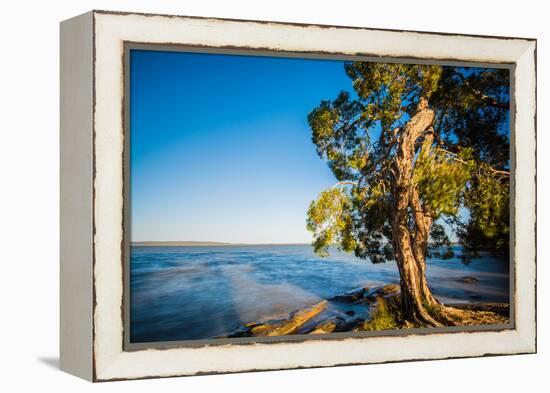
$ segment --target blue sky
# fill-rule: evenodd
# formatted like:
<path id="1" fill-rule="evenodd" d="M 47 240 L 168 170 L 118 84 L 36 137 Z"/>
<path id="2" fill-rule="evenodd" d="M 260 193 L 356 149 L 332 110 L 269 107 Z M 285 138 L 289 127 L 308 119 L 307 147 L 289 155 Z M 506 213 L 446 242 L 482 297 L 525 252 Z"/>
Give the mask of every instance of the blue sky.
<path id="1" fill-rule="evenodd" d="M 192 240 L 261 243 L 310 242 L 312 237 L 305 229 L 306 212 L 310 202 L 324 189 L 334 184 L 335 180 L 326 163 L 317 156 L 307 121 L 307 114 L 324 99 L 334 99 L 340 90 L 351 90 L 351 82 L 345 74 L 342 61 L 316 60 L 131 50 L 131 178 L 132 240 Z"/>

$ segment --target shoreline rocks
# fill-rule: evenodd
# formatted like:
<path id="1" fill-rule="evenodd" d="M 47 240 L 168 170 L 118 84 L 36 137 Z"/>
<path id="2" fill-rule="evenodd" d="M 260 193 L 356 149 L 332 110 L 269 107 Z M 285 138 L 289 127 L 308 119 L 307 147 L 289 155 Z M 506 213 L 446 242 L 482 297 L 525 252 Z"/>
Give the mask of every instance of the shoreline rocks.
<path id="1" fill-rule="evenodd" d="M 292 313 L 288 319 L 277 320 L 264 323 L 248 323 L 242 328 L 232 333 L 227 337 L 274 336 L 281 336 L 295 333 L 300 327 L 326 309 L 328 301 L 324 300 L 316 304 L 315 304 L 310 307 L 298 310 Z"/>
<path id="2" fill-rule="evenodd" d="M 457 281 L 468 284 L 474 284 L 478 282 L 479 281 L 477 278 L 470 276 L 465 276 L 457 279 Z"/>
<path id="3" fill-rule="evenodd" d="M 363 326 L 369 321 L 371 311 L 376 310 L 379 300 L 386 300 L 393 304 L 398 301 L 400 286 L 396 284 L 389 284 L 371 289 L 365 287 L 352 290 L 332 297 L 310 306 L 294 311 L 286 318 L 261 322 L 254 322 L 248 323 L 230 333 L 224 338 L 270 336 L 281 336 L 295 334 L 321 334 L 339 332 L 354 332 L 364 330 Z M 504 303 L 454 303 L 445 305 L 469 312 L 470 316 L 464 320 L 462 325 L 497 324 L 507 323 L 509 316 L 509 305 Z M 467 276 L 458 278 L 457 281 L 468 283 L 477 283 L 477 278 Z M 406 324 L 400 328 L 413 327 Z"/>

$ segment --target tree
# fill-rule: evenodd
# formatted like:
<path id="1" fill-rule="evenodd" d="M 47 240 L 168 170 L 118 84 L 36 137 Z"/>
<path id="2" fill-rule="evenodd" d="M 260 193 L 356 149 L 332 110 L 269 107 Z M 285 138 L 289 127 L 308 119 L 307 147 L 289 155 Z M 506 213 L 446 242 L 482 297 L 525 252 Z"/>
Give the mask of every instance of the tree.
<path id="1" fill-rule="evenodd" d="M 356 256 L 377 263 L 395 259 L 400 275 L 402 317 L 417 326 L 435 326 L 454 325 L 460 322 L 461 315 L 458 310 L 445 306 L 432 295 L 426 279 L 426 261 L 430 251 L 449 245 L 448 229 L 454 230 L 462 244 L 471 251 L 481 248 L 503 253 L 508 249 L 509 143 L 509 78 L 507 70 L 361 62 L 345 63 L 345 70 L 352 82 L 353 92 L 341 92 L 334 101 L 323 101 L 307 116 L 319 157 L 326 160 L 337 181 L 335 186 L 322 192 L 308 210 L 307 227 L 314 235 L 313 249 L 321 256 L 327 256 L 330 245 L 336 245 L 342 250 L 354 252 Z M 447 247 L 446 257 L 451 255 Z"/>

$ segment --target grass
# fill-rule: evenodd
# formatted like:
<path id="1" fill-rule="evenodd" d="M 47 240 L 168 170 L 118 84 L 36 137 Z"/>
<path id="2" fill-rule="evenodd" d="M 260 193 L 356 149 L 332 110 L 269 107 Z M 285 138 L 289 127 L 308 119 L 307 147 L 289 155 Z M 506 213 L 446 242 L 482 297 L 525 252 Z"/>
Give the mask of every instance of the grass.
<path id="1" fill-rule="evenodd" d="M 377 306 L 371 316 L 371 319 L 365 322 L 363 326 L 364 330 L 369 331 L 388 330 L 395 329 L 399 328 L 395 315 L 392 311 L 388 305 L 387 301 L 382 297 L 378 297 L 376 302 Z"/>

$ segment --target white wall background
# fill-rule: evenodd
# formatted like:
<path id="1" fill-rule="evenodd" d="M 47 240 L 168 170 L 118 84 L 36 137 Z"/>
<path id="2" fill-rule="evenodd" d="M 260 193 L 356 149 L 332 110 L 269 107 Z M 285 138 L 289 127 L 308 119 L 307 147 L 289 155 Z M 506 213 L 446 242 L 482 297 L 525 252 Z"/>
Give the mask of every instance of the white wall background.
<path id="1" fill-rule="evenodd" d="M 351 391 L 498 392 L 547 391 L 549 384 L 550 346 L 547 334 L 549 325 L 548 250 L 544 246 L 550 235 L 549 209 L 544 197 L 549 192 L 550 136 L 545 132 L 550 89 L 545 71 L 550 66 L 550 31 L 545 3 L 529 0 L 488 2 L 465 0 L 448 2 L 438 1 L 301 1 L 189 0 L 179 2 L 167 0 L 36 1 L 21 0 L 2 3 L 0 18 L 0 282 L 0 390 L 5 392 L 18 391 L 116 391 L 149 392 L 153 389 L 178 392 L 247 392 L 286 392 L 301 391 L 322 392 Z M 93 385 L 58 371 L 58 295 L 59 189 L 58 84 L 59 47 L 58 22 L 91 9 L 102 9 L 250 19 L 495 35 L 538 37 L 538 278 L 539 355 L 532 355 L 317 369 L 109 383 Z"/>

